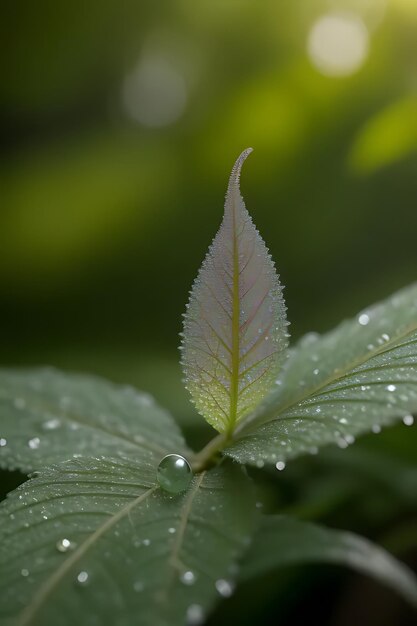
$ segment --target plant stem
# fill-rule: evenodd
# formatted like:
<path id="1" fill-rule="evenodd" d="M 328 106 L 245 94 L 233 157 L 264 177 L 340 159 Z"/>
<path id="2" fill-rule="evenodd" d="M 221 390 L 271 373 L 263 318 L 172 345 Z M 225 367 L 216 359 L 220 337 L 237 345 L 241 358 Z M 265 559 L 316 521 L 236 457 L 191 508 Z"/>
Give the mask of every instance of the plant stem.
<path id="1" fill-rule="evenodd" d="M 191 464 L 194 472 L 200 472 L 207 468 L 211 463 L 218 452 L 224 448 L 226 444 L 230 439 L 226 434 L 219 434 L 208 442 L 208 444 L 197 453 L 194 457 Z"/>

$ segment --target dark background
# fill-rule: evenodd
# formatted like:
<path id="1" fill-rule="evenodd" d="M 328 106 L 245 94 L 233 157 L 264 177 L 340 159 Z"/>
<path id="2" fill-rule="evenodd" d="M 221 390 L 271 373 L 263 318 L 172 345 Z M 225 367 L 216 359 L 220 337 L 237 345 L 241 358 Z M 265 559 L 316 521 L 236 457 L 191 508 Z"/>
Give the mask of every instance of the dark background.
<path id="1" fill-rule="evenodd" d="M 74 0 L 66 3 L 24 0 L 2 4 L 0 27 L 0 334 L 1 365 L 51 364 L 64 369 L 94 372 L 151 391 L 183 424 L 192 442 L 202 442 L 209 432 L 195 413 L 182 386 L 177 347 L 188 290 L 220 221 L 227 179 L 236 156 L 249 145 L 256 149 L 243 170 L 242 189 L 247 205 L 272 254 L 284 285 L 293 338 L 311 330 L 322 332 L 364 306 L 415 280 L 417 257 L 417 3 L 413 0 L 191 0 L 148 2 L 133 0 Z M 415 429 L 399 426 L 376 438 L 365 438 L 355 450 L 293 463 L 282 478 L 263 477 L 274 508 L 368 534 L 413 563 L 417 544 L 415 485 L 405 489 L 401 472 L 417 472 Z M 413 623 L 402 603 L 380 588 L 336 570 L 308 568 L 281 573 L 238 595 L 214 617 L 217 624 L 228 618 L 228 606 L 242 623 L 284 624 L 316 620 L 323 625 Z M 3 492 L 12 479 L 3 473 Z"/>

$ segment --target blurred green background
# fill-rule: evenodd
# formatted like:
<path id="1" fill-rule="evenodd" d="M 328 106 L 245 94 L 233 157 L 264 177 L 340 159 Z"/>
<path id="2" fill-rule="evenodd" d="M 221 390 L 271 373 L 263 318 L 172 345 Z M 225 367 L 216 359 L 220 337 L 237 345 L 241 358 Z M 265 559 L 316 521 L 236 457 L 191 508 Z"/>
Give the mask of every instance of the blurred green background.
<path id="1" fill-rule="evenodd" d="M 182 387 L 177 348 L 188 291 L 220 222 L 227 179 L 236 156 L 249 145 L 256 149 L 244 169 L 242 189 L 247 205 L 272 254 L 284 285 L 293 339 L 309 330 L 324 331 L 345 317 L 417 279 L 417 0 L 168 0 L 154 2 L 97 0 L 64 2 L 22 0 L 2 5 L 0 72 L 0 316 L 2 365 L 50 364 L 66 369 L 94 372 L 153 392 L 161 404 L 171 409 L 195 443 L 203 440 L 209 431 L 195 413 Z M 378 540 L 384 532 L 406 552 L 417 545 L 416 512 L 417 472 L 415 428 L 401 426 L 337 456 L 297 463 L 284 480 L 282 501 L 301 515 L 366 532 Z M 398 537 L 403 524 L 409 529 L 405 548 Z M 321 623 L 348 623 L 342 619 L 321 616 Z"/>

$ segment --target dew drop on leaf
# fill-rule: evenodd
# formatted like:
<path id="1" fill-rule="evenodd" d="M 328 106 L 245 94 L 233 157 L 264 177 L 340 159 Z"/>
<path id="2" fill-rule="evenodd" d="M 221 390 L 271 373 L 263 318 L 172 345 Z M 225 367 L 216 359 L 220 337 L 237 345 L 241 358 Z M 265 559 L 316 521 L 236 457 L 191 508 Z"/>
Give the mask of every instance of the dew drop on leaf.
<path id="1" fill-rule="evenodd" d="M 185 585 L 191 585 L 195 583 L 196 577 L 194 573 L 190 570 L 187 570 L 181 574 L 180 579 Z"/>
<path id="2" fill-rule="evenodd" d="M 30 449 L 38 449 L 40 445 L 40 440 L 38 437 L 34 437 L 28 441 L 28 445 Z"/>
<path id="3" fill-rule="evenodd" d="M 7 445 L 7 439 L 3 438 L 0 438 L 0 447 L 3 447 Z"/>
<path id="4" fill-rule="evenodd" d="M 403 423 L 407 426 L 412 426 L 414 422 L 414 417 L 411 415 L 407 415 L 403 417 Z"/>
<path id="5" fill-rule="evenodd" d="M 360 325 L 366 326 L 369 323 L 370 319 L 368 315 L 364 313 L 360 315 L 358 319 Z"/>
<path id="6" fill-rule="evenodd" d="M 281 461 L 278 461 L 276 464 L 276 469 L 280 471 L 283 471 L 285 468 L 285 462 Z"/>
<path id="7" fill-rule="evenodd" d="M 233 593 L 234 589 L 234 586 L 228 581 L 224 579 L 220 579 L 215 582 L 216 589 L 221 596 L 226 598 L 230 597 Z"/>
<path id="8" fill-rule="evenodd" d="M 53 418 L 44 422 L 42 426 L 44 430 L 53 430 L 59 428 L 60 424 L 61 426 L 60 420 L 56 418 Z"/>
<path id="9" fill-rule="evenodd" d="M 72 543 L 69 539 L 65 538 L 63 538 L 56 543 L 56 547 L 58 551 L 64 553 L 73 548 L 74 547 Z"/>
<path id="10" fill-rule="evenodd" d="M 84 571 L 81 571 L 77 576 L 77 583 L 82 586 L 83 586 L 87 584 L 89 580 L 89 576 L 88 572 Z"/>
<path id="11" fill-rule="evenodd" d="M 193 475 L 191 467 L 187 460 L 184 457 L 177 454 L 169 454 L 164 457 L 159 464 L 157 471 L 157 480 L 162 489 L 170 493 L 177 494 L 186 490 L 190 485 Z"/>

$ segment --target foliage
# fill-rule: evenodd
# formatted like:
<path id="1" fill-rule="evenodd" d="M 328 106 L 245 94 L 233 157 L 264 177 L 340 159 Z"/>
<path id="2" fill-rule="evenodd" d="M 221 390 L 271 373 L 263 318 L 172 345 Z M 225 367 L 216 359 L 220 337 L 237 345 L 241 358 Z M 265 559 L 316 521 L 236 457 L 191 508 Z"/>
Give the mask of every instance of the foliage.
<path id="1" fill-rule="evenodd" d="M 70 375 L 51 370 L 3 370 L 0 374 L 1 447 L 0 466 L 32 473 L 30 479 L 13 492 L 0 506 L 0 614 L 6 625 L 52 625 L 113 623 L 122 626 L 136 623 L 165 626 L 202 623 L 220 598 L 230 597 L 236 584 L 289 564 L 321 561 L 345 565 L 370 575 L 398 592 L 417 608 L 417 577 L 386 551 L 351 533 L 333 530 L 292 518 L 261 513 L 262 503 L 255 498 L 260 483 L 247 474 L 246 465 L 284 470 L 286 460 L 317 451 L 330 442 L 346 448 L 357 435 L 400 420 L 410 425 L 417 407 L 417 289 L 415 285 L 368 309 L 323 337 L 308 335 L 288 353 L 285 311 L 280 288 L 265 248 L 248 215 L 239 194 L 239 173 L 246 152 L 237 160 L 229 185 L 224 220 L 193 290 L 185 322 L 183 365 L 194 401 L 208 421 L 221 432 L 197 453 L 190 451 L 172 417 L 145 394 L 88 376 Z M 157 481 L 157 467 L 167 453 L 187 456 L 195 474 L 190 486 L 180 494 L 167 493 Z"/>

